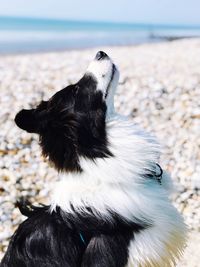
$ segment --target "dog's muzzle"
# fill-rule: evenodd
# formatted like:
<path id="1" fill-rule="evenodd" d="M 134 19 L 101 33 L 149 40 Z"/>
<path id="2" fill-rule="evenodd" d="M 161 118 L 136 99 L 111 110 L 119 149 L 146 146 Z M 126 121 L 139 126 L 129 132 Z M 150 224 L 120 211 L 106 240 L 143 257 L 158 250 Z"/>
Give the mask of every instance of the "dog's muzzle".
<path id="1" fill-rule="evenodd" d="M 101 51 L 99 51 L 96 55 L 95 59 L 98 60 L 102 60 L 107 58 L 108 59 L 109 58 L 107 54 L 105 52 Z"/>

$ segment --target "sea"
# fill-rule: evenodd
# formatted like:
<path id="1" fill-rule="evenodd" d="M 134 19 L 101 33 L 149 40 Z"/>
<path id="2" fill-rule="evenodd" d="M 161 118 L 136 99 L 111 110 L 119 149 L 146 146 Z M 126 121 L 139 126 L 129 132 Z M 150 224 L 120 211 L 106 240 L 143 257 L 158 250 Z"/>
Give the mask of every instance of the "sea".
<path id="1" fill-rule="evenodd" d="M 167 41 L 171 41 L 175 39 L 196 37 L 200 37 L 200 25 L 195 25 L 191 26 L 185 25 L 165 25 L 153 24 L 131 23 L 120 23 L 102 22 L 80 21 L 47 19 L 31 18 L 7 17 L 0 17 L 0 54 L 29 53 L 55 51 L 60 51 L 70 49 L 80 49 L 104 46 L 125 46 L 135 45 L 143 43 Z"/>

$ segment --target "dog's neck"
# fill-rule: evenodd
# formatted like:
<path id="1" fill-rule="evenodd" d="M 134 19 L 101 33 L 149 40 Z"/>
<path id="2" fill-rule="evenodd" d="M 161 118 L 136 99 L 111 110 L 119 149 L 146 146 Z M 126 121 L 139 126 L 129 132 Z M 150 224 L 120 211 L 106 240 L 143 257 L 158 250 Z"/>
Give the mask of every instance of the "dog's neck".
<path id="1" fill-rule="evenodd" d="M 147 135 L 135 126 L 132 122 L 117 115 L 112 115 L 107 122 L 107 131 L 109 148 L 114 157 L 102 158 L 97 158 L 93 161 L 89 159 L 80 158 L 80 164 L 83 171 L 80 173 L 62 173 L 58 176 L 60 180 L 53 191 L 52 198 L 52 209 L 59 205 L 64 210 L 68 212 L 72 212 L 72 206 L 80 210 L 87 210 L 88 205 L 99 213 L 106 213 L 108 209 L 115 210 L 125 217 L 130 216 L 125 213 L 130 212 L 128 207 L 133 200 L 130 196 L 137 195 L 142 183 L 144 182 L 144 176 L 147 170 L 153 170 L 158 159 L 159 153 L 159 147 L 155 141 L 151 136 Z M 124 202 L 125 208 L 120 202 Z"/>
<path id="2" fill-rule="evenodd" d="M 115 111 L 114 102 L 115 101 L 110 101 L 108 107 L 107 105 L 106 117 L 106 121 L 114 120 L 112 119 L 115 118 L 117 115 Z"/>
<path id="3" fill-rule="evenodd" d="M 114 101 L 115 94 L 118 86 L 118 80 L 119 76 L 117 76 L 113 81 L 109 89 L 109 92 L 106 99 L 105 98 L 107 109 L 106 118 L 107 122 L 109 120 L 115 119 L 117 114 L 116 114 L 115 110 Z"/>

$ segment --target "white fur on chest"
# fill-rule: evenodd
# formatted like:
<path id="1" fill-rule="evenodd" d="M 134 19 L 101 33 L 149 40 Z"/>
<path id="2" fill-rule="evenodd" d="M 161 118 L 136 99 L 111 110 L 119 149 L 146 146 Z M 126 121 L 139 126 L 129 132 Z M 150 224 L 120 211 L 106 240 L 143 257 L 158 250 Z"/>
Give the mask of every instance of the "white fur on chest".
<path id="1" fill-rule="evenodd" d="M 101 216 L 109 219 L 109 209 L 123 217 L 134 222 L 141 221 L 154 224 L 152 227 L 136 234 L 134 240 L 130 242 L 129 253 L 129 260 L 128 267 L 159 266 L 173 266 L 175 259 L 178 258 L 183 246 L 185 239 L 184 235 L 185 231 L 185 226 L 181 217 L 168 199 L 167 183 L 168 177 L 164 172 L 161 186 L 156 180 L 144 177 L 145 173 L 149 170 L 155 170 L 155 164 L 159 159 L 159 146 L 154 139 L 140 130 L 128 120 L 118 117 L 107 123 L 107 129 L 109 145 L 109 149 L 113 153 L 114 157 L 102 159 L 98 159 L 93 162 L 87 159 L 81 158 L 80 161 L 83 173 L 79 174 L 60 174 L 60 180 L 54 190 L 52 198 L 52 209 L 59 205 L 64 211 L 71 212 L 71 204 L 78 210 L 88 212 L 87 207 L 93 208 L 97 216 Z"/>
<path id="2" fill-rule="evenodd" d="M 96 159 L 95 162 L 87 159 L 81 158 L 79 162 L 84 172 L 75 174 L 61 174 L 60 179 L 54 191 L 52 201 L 52 206 L 60 205 L 65 211 L 71 211 L 71 204 L 76 207 L 82 209 L 89 206 L 102 214 L 107 213 L 108 208 L 115 211 L 121 215 L 129 218 L 133 212 L 136 216 L 136 208 L 140 214 L 141 199 L 146 198 L 145 195 L 152 194 L 157 198 L 159 194 L 151 191 L 160 191 L 160 186 L 156 181 L 144 179 L 143 174 L 145 175 L 148 170 L 154 170 L 155 164 L 158 160 L 159 154 L 159 147 L 155 140 L 142 132 L 128 120 L 118 118 L 107 123 L 107 128 L 109 148 L 114 156 L 102 159 L 100 158 Z M 134 204 L 138 207 L 129 209 Z"/>
<path id="3" fill-rule="evenodd" d="M 71 208 L 71 204 L 78 209 L 87 212 L 87 207 L 94 208 L 100 216 L 108 215 L 108 210 L 112 210 L 121 216 L 133 221 L 134 219 L 142 217 L 148 221 L 154 220 L 157 213 L 157 209 L 161 206 L 169 204 L 167 191 L 156 180 L 144 177 L 148 170 L 155 170 L 155 164 L 159 159 L 159 146 L 153 138 L 143 132 L 129 120 L 117 116 L 107 124 L 107 128 L 109 147 L 114 156 L 103 159 L 99 158 L 94 161 L 82 158 L 79 161 L 84 172 L 75 174 L 61 174 L 60 179 L 54 190 L 52 198 L 52 209 L 59 205 L 64 211 L 72 212 Z"/>

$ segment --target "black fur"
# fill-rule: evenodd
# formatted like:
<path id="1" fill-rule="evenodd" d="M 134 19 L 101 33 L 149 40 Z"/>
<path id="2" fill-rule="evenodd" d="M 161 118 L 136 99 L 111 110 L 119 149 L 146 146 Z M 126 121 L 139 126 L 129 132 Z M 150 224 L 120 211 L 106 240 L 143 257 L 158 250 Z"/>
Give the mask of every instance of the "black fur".
<path id="1" fill-rule="evenodd" d="M 127 265 L 128 253 L 128 247 L 130 240 L 133 236 L 131 231 L 127 231 L 126 233 L 113 235 L 104 235 L 102 234 L 98 236 L 92 238 L 83 256 L 83 258 L 81 266 L 84 267 L 123 267 Z"/>
<path id="2" fill-rule="evenodd" d="M 128 247 L 130 240 L 134 237 L 134 233 L 140 231 L 149 226 L 138 223 L 134 223 L 126 221 L 113 213 L 110 220 L 98 218 L 89 209 L 87 215 L 74 210 L 73 214 L 68 214 L 64 212 L 59 208 L 51 213 L 48 206 L 36 207 L 28 205 L 20 204 L 20 209 L 23 213 L 29 216 L 19 227 L 11 239 L 7 252 L 1 263 L 0 267 L 81 267 L 121 267 L 126 265 L 128 258 Z"/>
<path id="3" fill-rule="evenodd" d="M 91 75 L 85 75 L 78 83 L 69 86 L 56 93 L 49 101 L 42 101 L 37 108 L 30 110 L 21 110 L 16 116 L 15 121 L 18 126 L 26 131 L 39 134 L 41 147 L 44 155 L 50 160 L 59 171 L 82 171 L 79 162 L 79 156 L 83 156 L 95 160 L 95 158 L 112 156 L 107 147 L 107 141 L 105 125 L 106 109 L 106 105 L 101 92 L 96 90 L 96 79 Z"/>
<path id="4" fill-rule="evenodd" d="M 78 233 L 71 229 L 56 212 L 50 213 L 47 206 L 40 208 L 34 208 L 31 215 L 29 210 L 28 212 L 30 217 L 20 225 L 11 240 L 6 254 L 0 266 L 3 267 L 64 267 L 74 267 L 81 266 L 81 256 L 84 250 L 84 245 L 80 242 Z"/>

